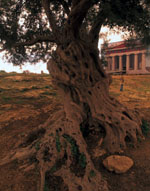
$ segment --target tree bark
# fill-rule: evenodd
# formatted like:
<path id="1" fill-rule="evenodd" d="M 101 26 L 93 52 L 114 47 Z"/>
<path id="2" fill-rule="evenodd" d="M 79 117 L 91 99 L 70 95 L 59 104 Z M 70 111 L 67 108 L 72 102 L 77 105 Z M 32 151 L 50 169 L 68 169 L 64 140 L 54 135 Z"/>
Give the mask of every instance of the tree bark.
<path id="1" fill-rule="evenodd" d="M 60 92 L 60 93 L 64 99 L 64 110 L 66 115 L 66 119 L 71 121 L 80 127 L 84 133 L 84 128 L 89 128 L 94 125 L 99 127 L 99 129 L 103 129 L 104 147 L 110 152 L 115 152 L 120 150 L 126 147 L 126 139 L 130 139 L 135 144 L 137 140 L 137 135 L 142 136 L 140 126 L 141 122 L 139 118 L 135 112 L 131 112 L 117 101 L 109 96 L 109 89 L 110 77 L 106 74 L 101 65 L 99 60 L 98 51 L 91 47 L 87 46 L 84 42 L 80 41 L 74 41 L 68 45 L 68 47 L 64 49 L 63 47 L 59 46 L 56 52 L 56 60 L 51 60 L 48 64 L 48 68 L 52 77 L 53 82 Z"/>
<path id="2" fill-rule="evenodd" d="M 55 117 L 56 122 L 51 126 L 55 139 L 54 144 L 56 144 L 56 152 L 52 151 L 54 157 L 53 162 L 61 158 L 64 163 L 54 174 L 62 178 L 66 190 L 74 191 L 82 189 L 87 191 L 96 190 L 94 191 L 107 190 L 106 182 L 103 181 L 99 172 L 95 168 L 92 162 L 91 157 L 88 151 L 88 141 L 91 131 L 97 131 L 98 137 L 95 137 L 95 145 L 96 147 L 100 141 L 101 144 L 100 149 L 104 149 L 111 153 L 120 152 L 125 148 L 129 141 L 133 144 L 136 144 L 138 136 L 142 137 L 142 133 L 140 127 L 141 122 L 136 113 L 130 111 L 114 99 L 109 96 L 109 85 L 111 80 L 107 74 L 104 71 L 100 63 L 98 51 L 91 46 L 89 46 L 84 42 L 80 40 L 69 42 L 68 47 L 58 46 L 54 58 L 48 62 L 48 69 L 52 77 L 53 83 L 58 90 L 63 99 L 63 106 L 60 114 L 57 113 Z M 47 170 L 41 172 L 46 172 L 45 180 L 47 180 L 50 173 L 46 167 Z M 90 177 L 91 172 L 95 172 L 96 176 L 93 178 Z M 53 144 L 50 148 L 54 148 Z M 49 167 L 52 167 L 52 163 Z"/>

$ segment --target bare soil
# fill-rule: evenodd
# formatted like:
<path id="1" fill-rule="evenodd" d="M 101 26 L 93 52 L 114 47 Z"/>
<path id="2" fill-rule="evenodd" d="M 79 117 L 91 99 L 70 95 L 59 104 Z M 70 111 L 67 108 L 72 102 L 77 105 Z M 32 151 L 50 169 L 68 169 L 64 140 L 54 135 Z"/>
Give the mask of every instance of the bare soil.
<path id="1" fill-rule="evenodd" d="M 51 78 L 47 75 L 39 75 L 31 74 L 27 75 L 10 73 L 12 74 L 0 74 L 0 161 L 12 151 L 14 151 L 21 145 L 22 141 L 32 133 L 39 125 L 44 123 L 51 115 L 52 117 L 54 111 L 59 109 L 61 103 L 61 99 L 51 85 Z M 112 172 L 108 172 L 102 165 L 102 161 L 107 155 L 107 154 L 100 157 L 93 157 L 93 160 L 97 169 L 101 172 L 103 177 L 108 181 L 110 191 L 150 191 L 150 135 L 147 133 L 144 140 L 140 140 L 136 148 L 131 145 L 126 149 L 124 154 L 132 158 L 134 162 L 134 166 L 125 174 L 118 175 Z M 113 76 L 113 82 L 110 88 L 110 94 L 128 107 L 139 111 L 144 120 L 150 123 L 150 76 L 146 75 L 139 75 L 134 76 L 124 76 L 125 79 L 123 92 L 120 92 L 120 76 Z M 40 179 L 40 175 L 38 167 L 38 161 L 34 155 L 28 159 L 19 161 L 15 160 L 8 164 L 2 165 L 0 167 L 0 191 L 37 191 L 39 186 L 37 181 Z M 52 187 L 51 191 L 55 191 L 55 186 Z M 53 185 L 55 185 L 55 180 L 53 180 Z M 34 146 L 38 149 L 38 145 Z"/>

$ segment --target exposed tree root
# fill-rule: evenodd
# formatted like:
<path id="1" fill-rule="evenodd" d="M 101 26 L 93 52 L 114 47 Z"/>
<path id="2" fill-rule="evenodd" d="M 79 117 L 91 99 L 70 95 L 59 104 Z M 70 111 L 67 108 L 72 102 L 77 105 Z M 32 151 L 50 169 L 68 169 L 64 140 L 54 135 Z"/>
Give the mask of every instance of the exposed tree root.
<path id="1" fill-rule="evenodd" d="M 99 191 L 103 191 L 108 190 L 106 182 L 102 178 L 99 172 L 95 168 L 91 160 L 91 158 L 87 151 L 86 144 L 84 139 L 80 130 L 80 126 L 73 126 L 73 123 L 70 121 L 65 119 L 65 114 L 63 111 L 59 111 L 51 119 L 42 126 L 46 129 L 44 136 L 35 140 L 32 138 L 33 142 L 30 142 L 30 145 L 26 145 L 31 135 L 28 136 L 25 141 L 17 151 L 13 152 L 8 156 L 2 160 L 1 159 L 0 165 L 3 165 L 17 159 L 18 160 L 24 160 L 28 158 L 34 154 L 39 162 L 38 164 L 39 166 L 41 177 L 41 185 L 38 191 L 49 190 L 54 190 L 51 188 L 52 184 L 48 180 L 55 177 L 55 181 L 58 181 L 56 185 L 60 186 L 60 182 L 62 184 L 60 190 L 60 191 L 71 190 L 69 191 L 84 190 L 90 191 L 92 190 Z M 40 142 L 38 150 L 36 148 L 36 142 Z M 32 131 L 32 135 L 35 135 L 36 133 Z M 39 132 L 39 128 L 38 130 L 35 132 Z"/>
<path id="2" fill-rule="evenodd" d="M 140 134 L 141 133 L 138 128 L 138 126 L 133 120 L 136 116 L 126 111 L 121 106 L 119 111 L 115 111 L 118 116 L 124 118 L 123 123 L 117 124 L 119 118 L 115 118 L 115 123 L 112 119 L 109 119 L 109 113 L 102 113 L 91 118 L 91 116 L 81 123 L 80 120 L 72 120 L 66 119 L 66 114 L 63 108 L 58 112 L 53 115 L 42 127 L 40 126 L 36 131 L 31 133 L 26 139 L 22 145 L 14 153 L 10 153 L 8 157 L 1 160 L 0 165 L 3 165 L 17 159 L 18 160 L 24 160 L 34 155 L 35 155 L 39 163 L 38 164 L 40 170 L 41 178 L 41 182 L 40 186 L 39 191 L 48 190 L 54 190 L 59 188 L 60 191 L 71 191 L 84 190 L 89 191 L 93 190 L 98 191 L 103 191 L 108 190 L 106 182 L 102 178 L 100 173 L 96 170 L 87 149 L 88 146 L 86 140 L 92 128 L 99 131 L 99 140 L 102 138 L 104 141 L 101 147 L 113 152 L 113 145 L 115 149 L 114 151 L 120 151 L 120 146 L 116 147 L 115 144 L 110 144 L 109 139 L 115 140 L 120 143 L 124 144 L 128 141 L 127 137 L 135 142 L 136 142 L 137 131 Z M 114 128 L 109 135 L 109 128 Z M 126 130 L 120 130 L 123 125 Z M 132 132 L 133 127 L 138 130 Z M 113 100 L 112 101 L 117 105 L 119 103 Z M 54 186 L 51 181 L 51 180 L 55 181 Z M 112 127 L 112 121 L 115 125 Z M 124 139 L 124 142 L 119 141 Z M 108 138 L 108 144 L 106 143 Z M 129 126 L 129 124 L 134 126 Z M 125 132 L 128 130 L 130 132 Z M 103 119 L 107 119 L 106 121 Z"/>
<path id="3" fill-rule="evenodd" d="M 49 187 L 48 181 L 50 176 L 54 176 L 59 177 L 63 180 L 63 184 L 61 190 L 69 190 L 74 191 L 82 189 L 83 190 L 96 190 L 98 191 L 103 190 L 107 190 L 106 183 L 102 181 L 101 175 L 95 168 L 87 151 L 86 145 L 81 132 L 79 124 L 74 127 L 72 122 L 68 120 L 65 120 L 65 113 L 61 111 L 51 119 L 54 122 L 49 121 L 50 124 L 44 124 L 51 127 L 47 129 L 47 132 L 43 138 L 43 139 L 40 151 L 38 153 L 37 159 L 39 160 L 41 168 L 41 191 L 43 191 L 44 187 Z M 89 173 L 94 172 L 94 177 Z"/>

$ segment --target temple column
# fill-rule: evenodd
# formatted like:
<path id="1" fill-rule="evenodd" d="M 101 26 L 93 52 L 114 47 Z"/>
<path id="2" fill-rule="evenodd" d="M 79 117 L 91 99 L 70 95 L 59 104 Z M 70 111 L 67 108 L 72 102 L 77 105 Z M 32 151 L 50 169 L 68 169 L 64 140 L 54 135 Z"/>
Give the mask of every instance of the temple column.
<path id="1" fill-rule="evenodd" d="M 130 71 L 129 70 L 129 55 L 126 55 L 126 72 Z"/>
<path id="2" fill-rule="evenodd" d="M 108 72 L 110 69 L 109 57 L 106 57 L 107 67 Z"/>
<path id="3" fill-rule="evenodd" d="M 142 53 L 142 70 L 145 70 L 146 68 L 146 62 L 145 53 Z"/>
<path id="4" fill-rule="evenodd" d="M 115 56 L 112 56 L 112 71 L 115 71 Z"/>
<path id="5" fill-rule="evenodd" d="M 110 58 L 110 69 L 112 72 L 112 55 Z"/>
<path id="6" fill-rule="evenodd" d="M 122 71 L 122 56 L 119 56 L 119 71 Z"/>
<path id="7" fill-rule="evenodd" d="M 134 54 L 134 70 L 138 70 L 138 54 Z"/>

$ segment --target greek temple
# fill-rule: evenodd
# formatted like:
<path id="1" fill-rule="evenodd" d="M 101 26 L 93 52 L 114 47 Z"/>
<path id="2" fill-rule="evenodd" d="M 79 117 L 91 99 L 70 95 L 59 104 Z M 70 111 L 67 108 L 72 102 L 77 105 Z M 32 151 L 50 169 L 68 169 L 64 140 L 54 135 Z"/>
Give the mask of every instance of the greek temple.
<path id="1" fill-rule="evenodd" d="M 140 41 L 137 41 L 131 45 L 125 41 L 120 41 L 122 42 L 109 43 L 106 47 L 102 46 L 102 48 L 104 51 L 104 55 L 107 63 L 106 70 L 109 73 L 120 73 L 122 72 L 128 74 L 150 74 L 150 46 L 143 45 Z"/>

